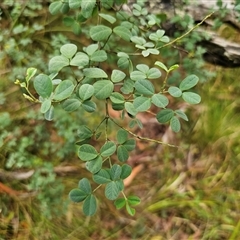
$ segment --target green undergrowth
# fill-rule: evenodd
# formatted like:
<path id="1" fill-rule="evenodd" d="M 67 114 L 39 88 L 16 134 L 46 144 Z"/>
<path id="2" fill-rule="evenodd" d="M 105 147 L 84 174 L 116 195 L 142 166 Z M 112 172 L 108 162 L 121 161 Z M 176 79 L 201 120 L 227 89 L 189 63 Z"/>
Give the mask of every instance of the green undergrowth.
<path id="1" fill-rule="evenodd" d="M 37 66 L 41 69 L 46 68 L 47 62 L 50 58 L 59 53 L 60 47 L 66 43 L 66 35 L 48 36 L 50 30 L 63 30 L 59 25 L 59 19 L 50 16 L 38 5 L 44 20 L 45 30 L 35 25 L 34 30 L 21 28 L 17 23 L 25 20 L 19 4 L 11 14 L 22 16 L 14 19 L 17 28 L 11 34 L 6 31 L 4 36 L 11 36 L 10 41 L 4 40 L 5 52 L 0 56 L 2 64 L 0 90 L 0 149 L 1 169 L 8 171 L 27 171 L 33 169 L 37 172 L 30 180 L 3 182 L 12 189 L 34 193 L 24 198 L 9 195 L 1 192 L 0 209 L 0 239 L 144 239 L 157 240 L 166 239 L 239 239 L 240 232 L 239 213 L 239 163 L 240 159 L 239 136 L 240 129 L 239 124 L 239 94 L 240 90 L 238 84 L 239 69 L 229 70 L 218 68 L 216 77 L 198 87 L 196 91 L 201 93 L 203 103 L 187 110 L 191 123 L 182 125 L 182 132 L 176 135 L 179 147 L 175 149 L 166 146 L 159 152 L 149 153 L 149 158 L 144 164 L 144 169 L 136 176 L 131 185 L 125 189 L 128 197 L 133 193 L 141 197 L 141 204 L 137 206 L 135 216 L 131 217 L 121 210 L 117 210 L 110 201 L 105 199 L 104 193 L 99 192 L 98 213 L 93 217 L 85 217 L 78 204 L 69 202 L 68 194 L 71 189 L 76 188 L 76 179 L 79 175 L 90 179 L 91 175 L 85 168 L 85 164 L 79 164 L 80 160 L 76 156 L 77 147 L 75 143 L 79 140 L 77 133 L 80 124 L 84 125 L 89 124 L 94 127 L 104 115 L 104 110 L 92 115 L 81 111 L 65 116 L 60 108 L 55 107 L 55 122 L 46 122 L 39 112 L 39 107 L 22 98 L 22 94 L 13 85 L 14 78 L 24 79 L 26 67 Z M 65 175 L 58 177 L 53 171 L 53 166 L 73 165 L 79 168 L 78 176 L 69 176 Z M 35 32 L 34 46 L 41 46 L 35 53 L 32 48 L 29 55 L 27 44 Z M 74 43 L 81 45 L 85 40 L 70 34 L 71 29 L 65 27 Z M 92 140 L 98 150 L 103 145 L 104 139 L 97 143 Z M 114 136 L 113 126 L 109 125 L 109 138 Z M 208 67 L 206 71 L 210 76 L 214 67 Z M 170 81 L 175 81 L 178 75 L 171 75 Z M 24 40 L 16 43 L 16 39 L 21 40 L 25 36 L 30 36 Z M 45 61 L 40 60 L 42 55 L 42 49 Z M 175 60 L 169 60 L 170 64 L 175 64 Z M 198 62 L 198 67 L 202 66 L 202 62 Z M 191 72 L 195 65 L 190 65 Z M 23 50 L 18 56 L 19 49 Z M 186 66 L 190 60 L 185 61 Z"/>

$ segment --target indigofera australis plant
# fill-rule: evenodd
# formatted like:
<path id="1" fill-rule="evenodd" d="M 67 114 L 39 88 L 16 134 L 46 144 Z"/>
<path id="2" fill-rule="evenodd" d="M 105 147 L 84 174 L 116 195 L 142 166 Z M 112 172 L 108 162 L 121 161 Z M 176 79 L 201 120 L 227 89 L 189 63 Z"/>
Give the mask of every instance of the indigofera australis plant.
<path id="1" fill-rule="evenodd" d="M 140 198 L 136 196 L 125 196 L 123 180 L 131 174 L 132 170 L 131 166 L 127 164 L 130 152 L 135 149 L 136 144 L 135 139 L 142 137 L 135 134 L 110 116 L 108 108 L 121 112 L 121 119 L 126 114 L 130 116 L 129 128 L 136 126 L 141 128 L 142 124 L 138 117 L 138 113 L 150 111 L 151 105 L 158 109 L 156 116 L 157 121 L 162 124 L 170 124 L 172 131 L 179 132 L 181 128 L 180 119 L 188 121 L 188 117 L 182 110 L 169 108 L 169 96 L 182 99 L 189 104 L 198 104 L 201 100 L 200 96 L 190 89 L 195 87 L 199 80 L 197 76 L 191 74 L 182 80 L 179 86 L 170 86 L 167 82 L 169 74 L 178 68 L 178 64 L 168 67 L 160 61 L 156 61 L 153 65 L 148 65 L 145 60 L 153 55 L 160 56 L 160 48 L 171 46 L 170 39 L 166 36 L 164 30 L 159 29 L 160 19 L 156 15 L 148 14 L 146 9 L 138 4 L 134 4 L 132 14 L 122 11 L 121 7 L 125 0 L 111 1 L 95 1 L 68 0 L 64 1 L 56 1 L 50 4 L 49 9 L 52 14 L 68 14 L 63 20 L 68 26 L 72 26 L 74 33 L 80 37 L 84 36 L 89 39 L 89 45 L 81 47 L 71 43 L 64 44 L 60 49 L 60 54 L 51 58 L 45 73 L 37 74 L 37 68 L 28 68 L 24 82 L 16 79 L 16 83 L 25 89 L 24 97 L 41 105 L 40 110 L 48 121 L 54 120 L 54 108 L 59 107 L 63 108 L 67 114 L 81 109 L 89 113 L 97 112 L 100 104 L 104 105 L 105 111 L 104 116 L 93 130 L 89 125 L 80 125 L 78 131 L 79 141 L 78 156 L 85 164 L 86 169 L 92 174 L 92 179 L 82 178 L 79 182 L 78 187 L 70 191 L 69 196 L 73 202 L 83 202 L 83 211 L 85 215 L 94 215 L 97 209 L 97 191 L 104 188 L 106 199 L 113 200 L 117 209 L 125 207 L 130 216 L 135 214 L 134 206 L 140 203 Z M 97 141 L 101 135 L 105 139 L 103 145 L 97 149 L 91 142 L 92 137 Z M 110 137 L 109 123 L 115 126 L 116 134 L 115 138 Z M 101 66 L 108 64 L 111 71 L 106 72 Z M 157 139 L 143 139 L 165 144 Z M 39 97 L 30 89 L 31 83 Z M 91 182 L 99 185 L 93 189 Z M 99 130 L 104 126 L 104 132 Z M 164 78 L 161 71 L 165 71 Z"/>

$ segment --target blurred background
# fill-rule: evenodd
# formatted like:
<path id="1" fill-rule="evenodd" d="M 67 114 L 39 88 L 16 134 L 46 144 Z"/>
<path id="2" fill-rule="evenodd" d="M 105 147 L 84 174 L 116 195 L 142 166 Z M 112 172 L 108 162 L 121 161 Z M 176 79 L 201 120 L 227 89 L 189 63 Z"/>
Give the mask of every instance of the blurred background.
<path id="1" fill-rule="evenodd" d="M 89 43 L 89 39 L 83 36 L 79 23 L 69 24 L 69 19 L 61 14 L 52 16 L 47 9 L 51 1 L 20 1 L 2 0 L 0 4 L 0 239 L 57 239 L 148 239 L 152 240 L 173 239 L 240 239 L 240 83 L 240 68 L 237 64 L 222 66 L 221 52 L 209 51 L 209 42 L 202 40 L 199 32 L 195 31 L 188 35 L 177 45 L 161 50 L 160 58 L 168 66 L 178 63 L 181 67 L 170 76 L 169 83 L 176 84 L 189 73 L 199 75 L 200 83 L 195 90 L 202 96 L 202 102 L 198 105 L 189 107 L 177 102 L 172 105 L 185 109 L 189 117 L 189 122 L 182 124 L 181 133 L 172 133 L 168 127 L 156 126 L 147 114 L 139 116 L 150 131 L 142 130 L 138 134 L 155 138 L 164 139 L 180 148 L 153 145 L 145 142 L 138 142 L 136 151 L 132 155 L 129 162 L 133 167 L 135 175 L 126 189 L 127 194 L 137 194 L 143 202 L 136 208 L 136 215 L 131 217 L 123 210 L 117 211 L 112 203 L 104 198 L 104 194 L 99 191 L 99 208 L 95 217 L 85 217 L 82 213 L 80 204 L 71 203 L 68 198 L 69 191 L 77 186 L 79 179 L 85 176 L 90 176 L 76 154 L 77 131 L 79 126 L 87 122 L 93 126 L 99 122 L 101 113 L 89 115 L 80 111 L 75 113 L 67 114 L 60 108 L 56 108 L 55 121 L 47 122 L 39 110 L 39 105 L 30 102 L 23 97 L 21 88 L 13 83 L 18 79 L 24 79 L 27 67 L 36 67 L 41 71 L 46 71 L 49 59 L 59 52 L 60 47 L 65 43 L 72 42 L 81 48 Z M 224 20 L 228 10 L 219 2 L 219 15 L 209 18 L 210 26 L 205 26 L 222 38 L 235 44 L 240 44 L 239 29 Z M 176 28 L 171 37 L 180 36 L 190 26 L 197 23 L 187 12 L 183 18 L 176 14 L 170 21 Z M 105 67 L 109 71 L 116 65 L 110 58 Z M 164 13 L 160 12 L 158 16 L 164 26 Z M 148 64 L 154 64 L 156 57 L 146 60 Z M 207 62 L 206 56 L 211 58 L 211 63 Z"/>

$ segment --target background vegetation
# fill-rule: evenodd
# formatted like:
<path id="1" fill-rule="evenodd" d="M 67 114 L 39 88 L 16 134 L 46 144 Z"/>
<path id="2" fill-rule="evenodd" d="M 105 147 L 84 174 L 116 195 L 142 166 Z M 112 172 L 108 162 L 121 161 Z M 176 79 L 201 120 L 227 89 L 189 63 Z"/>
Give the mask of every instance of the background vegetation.
<path id="1" fill-rule="evenodd" d="M 80 37 L 78 27 L 74 25 L 69 26 L 67 19 L 60 15 L 51 16 L 48 11 L 49 2 L 17 1 L 4 0 L 0 5 L 1 10 L 0 55 L 0 161 L 1 166 L 0 177 L 0 239 L 153 239 L 240 239 L 239 182 L 239 164 L 240 160 L 239 135 L 239 73 L 239 68 L 231 69 L 224 69 L 218 66 L 204 63 L 199 54 L 192 58 L 187 54 L 183 60 L 186 67 L 181 66 L 181 76 L 193 71 L 203 80 L 197 90 L 202 96 L 202 104 L 186 109 L 189 115 L 190 123 L 183 126 L 183 132 L 174 135 L 168 130 L 164 135 L 181 147 L 177 149 L 164 146 L 153 146 L 149 143 L 139 142 L 136 151 L 130 160 L 137 174 L 127 189 L 127 193 L 136 193 L 143 200 L 136 210 L 136 215 L 132 218 L 123 211 L 117 211 L 110 201 L 102 201 L 95 217 L 84 217 L 78 204 L 69 203 L 68 196 L 69 190 L 75 187 L 79 178 L 88 174 L 76 155 L 75 145 L 79 125 L 87 122 L 94 125 L 99 118 L 99 113 L 89 116 L 80 111 L 67 116 L 59 109 L 53 122 L 46 122 L 39 111 L 39 107 L 23 98 L 19 87 L 14 84 L 15 79 L 24 78 L 27 67 L 36 66 L 42 70 L 46 69 L 49 58 L 58 53 L 60 47 L 67 42 L 73 42 L 79 46 L 85 46 L 89 40 Z M 218 32 L 237 42 L 240 41 L 234 29 L 227 25 L 222 25 Z M 20 173 L 32 174 L 30 178 L 21 179 L 7 178 L 6 173 Z M 169 58 L 170 53 L 163 51 L 163 57 L 171 63 L 175 63 L 177 54 L 172 54 L 173 58 Z M 159 138 L 164 131 L 160 129 L 160 136 L 154 131 L 154 137 Z M 71 166 L 71 174 L 66 172 L 66 166 Z M 151 122 L 151 118 L 145 114 L 146 122 Z M 192 34 L 186 38 L 186 42 L 193 38 Z M 172 75 L 170 80 L 174 81 L 178 76 Z M 106 72 L 112 66 L 106 65 Z M 197 64 L 189 66 L 189 62 Z"/>

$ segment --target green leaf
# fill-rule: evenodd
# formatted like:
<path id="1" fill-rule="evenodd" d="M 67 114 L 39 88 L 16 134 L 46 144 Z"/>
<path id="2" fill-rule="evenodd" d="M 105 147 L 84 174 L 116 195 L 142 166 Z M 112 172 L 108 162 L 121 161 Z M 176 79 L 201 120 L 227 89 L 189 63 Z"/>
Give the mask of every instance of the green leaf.
<path id="1" fill-rule="evenodd" d="M 128 80 L 125 80 L 122 88 L 120 89 L 122 93 L 127 94 L 132 93 L 133 91 L 134 85 L 134 81 L 130 79 L 126 79 Z"/>
<path id="2" fill-rule="evenodd" d="M 136 67 L 138 70 L 145 74 L 149 71 L 149 66 L 145 64 L 138 64 Z"/>
<path id="3" fill-rule="evenodd" d="M 108 14 L 99 13 L 100 18 L 101 17 L 112 24 L 116 22 L 116 18 L 115 18 Z"/>
<path id="4" fill-rule="evenodd" d="M 149 98 L 140 96 L 140 97 L 135 98 L 133 102 L 133 105 L 135 109 L 139 112 L 144 112 L 148 110 L 151 106 L 151 99 Z"/>
<path id="5" fill-rule="evenodd" d="M 41 113 L 45 113 L 50 109 L 51 105 L 51 100 L 49 99 L 44 99 L 44 100 L 41 105 L 41 110 L 40 108 Z"/>
<path id="6" fill-rule="evenodd" d="M 129 29 L 125 27 L 121 26 L 116 26 L 113 30 L 114 33 L 118 35 L 118 36 L 126 41 L 130 41 L 130 39 L 132 35 Z"/>
<path id="7" fill-rule="evenodd" d="M 51 81 L 50 77 L 44 74 L 38 74 L 40 75 L 36 76 L 33 82 L 34 87 L 36 91 L 42 98 L 46 98 L 50 97 L 51 94 L 53 89 L 52 81 Z"/>
<path id="8" fill-rule="evenodd" d="M 120 193 L 119 188 L 117 183 L 113 181 L 112 181 L 108 183 L 107 184 L 105 190 L 105 194 L 106 198 L 108 198 L 110 200 L 114 200 L 118 197 L 119 193 Z"/>
<path id="9" fill-rule="evenodd" d="M 122 170 L 120 178 L 122 179 L 126 179 L 129 175 L 130 177 L 130 175 L 132 171 L 132 167 L 131 166 L 127 164 L 123 164 L 122 166 Z"/>
<path id="10" fill-rule="evenodd" d="M 95 159 L 98 155 L 98 153 L 96 149 L 91 145 L 87 144 L 82 144 L 84 145 L 80 146 L 78 153 L 79 158 L 83 161 L 87 161 Z"/>
<path id="11" fill-rule="evenodd" d="M 127 151 L 131 151 L 135 149 L 136 145 L 136 141 L 133 139 L 129 139 L 122 144 L 127 150 Z"/>
<path id="12" fill-rule="evenodd" d="M 133 105 L 133 103 L 129 102 L 125 102 L 124 105 L 126 111 L 133 117 L 135 117 L 138 112 L 137 111 Z"/>
<path id="13" fill-rule="evenodd" d="M 52 72 L 56 73 L 54 72 L 59 72 L 62 68 L 68 66 L 69 64 L 69 59 L 67 57 L 63 56 L 56 56 L 52 58 L 51 58 L 49 62 L 49 70 L 52 74 Z"/>
<path id="14" fill-rule="evenodd" d="M 152 99 L 152 103 L 156 106 L 161 108 L 165 108 L 169 103 L 169 101 L 167 97 L 162 94 L 158 93 L 159 94 L 154 94 L 151 99 Z"/>
<path id="15" fill-rule="evenodd" d="M 127 200 L 129 204 L 130 205 L 134 206 L 140 204 L 141 201 L 139 197 L 135 196 L 129 196 L 128 195 Z"/>
<path id="16" fill-rule="evenodd" d="M 179 88 L 183 91 L 188 90 L 192 88 L 198 83 L 199 79 L 196 75 L 190 75 L 186 77 L 180 84 Z"/>
<path id="17" fill-rule="evenodd" d="M 103 41 L 107 40 L 110 35 L 111 35 L 112 31 L 112 29 L 106 26 L 102 25 L 96 25 L 98 26 L 91 27 L 90 30 L 90 36 L 92 40 L 97 41 Z"/>
<path id="18" fill-rule="evenodd" d="M 117 140 L 119 144 L 122 144 L 128 140 L 128 132 L 127 131 L 123 129 L 119 129 L 117 133 Z"/>
<path id="19" fill-rule="evenodd" d="M 82 0 L 81 3 L 81 12 L 83 16 L 83 17 L 88 18 L 92 16 L 93 9 L 95 8 L 96 4 L 96 0 Z"/>
<path id="20" fill-rule="evenodd" d="M 69 7 L 72 9 L 76 9 L 80 7 L 81 5 L 82 0 L 69 0 Z"/>
<path id="21" fill-rule="evenodd" d="M 84 200 L 83 207 L 83 213 L 87 216 L 91 216 L 95 214 L 97 209 L 97 204 L 96 197 L 92 194 L 91 194 Z"/>
<path id="22" fill-rule="evenodd" d="M 82 52 L 79 52 L 71 59 L 70 64 L 72 66 L 76 66 L 80 68 L 84 68 L 83 67 L 88 65 L 89 61 L 89 59 L 88 55 Z"/>
<path id="23" fill-rule="evenodd" d="M 114 69 L 112 72 L 111 76 L 111 80 L 115 83 L 122 81 L 126 76 L 127 75 L 123 72 L 119 70 Z"/>
<path id="24" fill-rule="evenodd" d="M 109 80 L 102 80 L 98 81 L 93 84 L 94 90 L 94 94 L 96 98 L 101 100 L 104 99 L 108 98 L 112 93 L 114 88 L 114 87 L 113 83 Z"/>
<path id="25" fill-rule="evenodd" d="M 181 97 L 182 95 L 182 93 L 181 89 L 177 88 L 179 87 L 171 86 L 168 90 L 169 94 L 174 97 Z"/>
<path id="26" fill-rule="evenodd" d="M 106 60 L 107 60 L 107 55 L 105 51 L 104 50 L 100 50 L 95 52 L 91 55 L 90 59 L 91 61 L 98 62 L 102 62 Z"/>
<path id="27" fill-rule="evenodd" d="M 154 94 L 155 90 L 153 85 L 150 81 L 146 80 L 140 80 L 136 81 L 134 86 L 137 91 L 139 94 L 150 95 L 150 96 Z"/>
<path id="28" fill-rule="evenodd" d="M 129 215 L 130 214 L 132 216 L 136 215 L 135 214 L 135 209 L 129 206 L 128 202 L 126 205 L 126 209 Z"/>
<path id="29" fill-rule="evenodd" d="M 84 178 L 80 180 L 78 184 L 78 188 L 80 189 L 87 194 L 91 194 L 92 192 L 91 184 L 90 183 L 88 179 L 86 178 Z"/>
<path id="30" fill-rule="evenodd" d="M 68 13 L 69 9 L 69 5 L 68 2 L 63 2 L 62 6 L 60 10 L 61 13 L 64 14 Z"/>
<path id="31" fill-rule="evenodd" d="M 117 92 L 113 92 L 112 94 L 111 92 L 110 99 L 112 102 L 112 103 L 117 104 L 121 104 L 125 102 L 124 96 L 121 94 Z"/>
<path id="32" fill-rule="evenodd" d="M 86 100 L 91 98 L 93 96 L 94 92 L 94 87 L 92 85 L 88 84 L 83 84 L 79 89 L 79 96 L 82 100 Z"/>
<path id="33" fill-rule="evenodd" d="M 186 102 L 190 104 L 197 104 L 201 102 L 201 98 L 198 94 L 191 92 L 183 92 L 182 97 L 184 100 Z"/>
<path id="34" fill-rule="evenodd" d="M 101 156 L 104 157 L 108 157 L 115 153 L 116 149 L 116 145 L 115 143 L 111 141 L 108 141 L 101 147 L 100 152 Z"/>
<path id="35" fill-rule="evenodd" d="M 82 106 L 84 110 L 90 113 L 95 112 L 97 107 L 95 103 L 92 101 L 88 100 L 83 102 L 82 101 Z"/>
<path id="36" fill-rule="evenodd" d="M 112 108 L 117 111 L 120 111 L 124 109 L 124 104 L 118 104 L 112 103 Z"/>
<path id="37" fill-rule="evenodd" d="M 109 173 L 105 169 L 101 169 L 100 171 L 93 175 L 93 179 L 95 183 L 96 182 L 98 184 L 103 184 L 111 182 L 111 178 Z"/>
<path id="38" fill-rule="evenodd" d="M 95 52 L 98 50 L 99 46 L 98 44 L 92 44 L 88 45 L 88 46 L 83 48 L 84 51 L 90 56 Z"/>
<path id="39" fill-rule="evenodd" d="M 45 119 L 49 121 L 52 121 L 54 117 L 54 108 L 52 105 L 49 110 L 44 114 Z"/>
<path id="40" fill-rule="evenodd" d="M 79 35 L 82 31 L 80 24 L 78 22 L 74 21 L 74 22 L 71 27 L 72 27 L 72 30 L 75 35 Z"/>
<path id="41" fill-rule="evenodd" d="M 86 169 L 92 173 L 94 174 L 98 172 L 99 172 L 99 171 L 102 167 L 102 158 L 103 157 L 99 156 L 94 159 L 90 161 L 87 161 L 86 164 Z"/>
<path id="42" fill-rule="evenodd" d="M 179 119 L 175 116 L 173 117 L 172 117 L 170 121 L 170 125 L 171 129 L 175 132 L 179 132 L 181 128 L 181 125 Z"/>
<path id="43" fill-rule="evenodd" d="M 79 136 L 80 140 L 84 140 L 92 137 L 93 135 L 93 133 L 91 129 L 90 129 L 85 125 L 81 125 L 78 130 L 78 138 Z"/>
<path id="44" fill-rule="evenodd" d="M 132 73 L 131 71 L 130 78 L 135 81 L 142 80 L 146 79 L 146 74 L 140 71 L 133 71 Z"/>
<path id="45" fill-rule="evenodd" d="M 123 208 L 126 204 L 126 199 L 124 198 L 120 198 L 114 201 L 114 203 L 115 207 L 118 209 L 119 209 Z"/>
<path id="46" fill-rule="evenodd" d="M 72 26 L 74 24 L 75 20 L 73 18 L 69 17 L 64 17 L 63 20 L 64 25 L 68 27 Z"/>
<path id="47" fill-rule="evenodd" d="M 57 101 L 61 101 L 71 96 L 71 94 L 72 94 L 75 87 L 73 83 L 71 83 L 73 82 L 69 80 L 65 80 L 61 82 L 56 88 L 54 92 L 54 94 L 53 99 Z"/>
<path id="48" fill-rule="evenodd" d="M 78 99 L 74 98 L 70 99 L 65 100 L 62 104 L 62 107 L 65 111 L 70 112 L 76 111 L 81 105 L 81 103 Z"/>
<path id="49" fill-rule="evenodd" d="M 85 192 L 80 189 L 72 189 L 69 194 L 69 199 L 70 197 L 71 201 L 76 202 L 80 202 L 84 200 L 88 196 Z"/>
<path id="50" fill-rule="evenodd" d="M 155 65 L 156 65 L 161 68 L 167 72 L 169 71 L 165 64 L 161 63 L 163 62 L 157 61 L 156 60 Z"/>
<path id="51" fill-rule="evenodd" d="M 161 73 L 159 69 L 155 68 L 152 68 L 148 70 L 146 74 L 148 79 L 155 79 L 161 77 Z"/>
<path id="52" fill-rule="evenodd" d="M 107 78 L 108 76 L 105 71 L 101 70 L 103 69 L 95 68 L 87 68 L 83 69 L 83 71 L 84 76 L 85 76 L 89 78 Z"/>
<path id="53" fill-rule="evenodd" d="M 117 164 L 115 164 L 111 167 L 110 171 L 110 175 L 112 180 L 115 181 L 119 179 L 120 179 L 121 174 L 122 170 L 121 166 Z"/>
<path id="54" fill-rule="evenodd" d="M 119 161 L 124 162 L 128 160 L 129 156 L 128 150 L 122 145 L 119 145 L 117 149 L 117 156 L 119 160 Z"/>
<path id="55" fill-rule="evenodd" d="M 122 57 L 120 58 L 119 59 L 117 62 L 118 67 L 122 69 L 124 69 L 128 68 L 129 64 L 129 58 Z"/>
<path id="56" fill-rule="evenodd" d="M 158 55 L 159 54 L 159 50 L 151 48 L 146 49 L 148 50 L 143 50 L 142 53 L 143 56 L 146 57 L 150 55 L 151 54 Z"/>
<path id="57" fill-rule="evenodd" d="M 29 82 L 32 77 L 36 74 L 37 70 L 36 68 L 29 68 L 27 69 L 26 78 L 26 82 Z"/>
<path id="58" fill-rule="evenodd" d="M 179 110 L 175 110 L 175 112 L 178 116 L 186 121 L 188 121 L 188 117 L 187 116 L 183 111 Z"/>
<path id="59" fill-rule="evenodd" d="M 71 58 L 76 54 L 77 50 L 77 46 L 73 44 L 66 44 L 64 45 L 60 48 L 60 50 L 61 54 L 66 57 L 69 58 Z"/>
<path id="60" fill-rule="evenodd" d="M 56 1 L 58 2 L 54 2 L 50 4 L 49 8 L 49 12 L 53 15 L 57 14 L 60 10 L 62 6 L 62 1 Z"/>
<path id="61" fill-rule="evenodd" d="M 161 111 L 157 113 L 156 117 L 158 121 L 158 122 L 163 123 L 165 123 L 171 120 L 171 119 L 174 115 L 174 111 L 171 109 L 165 109 L 161 110 Z"/>

